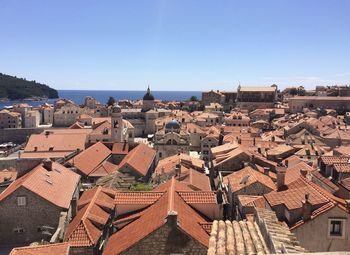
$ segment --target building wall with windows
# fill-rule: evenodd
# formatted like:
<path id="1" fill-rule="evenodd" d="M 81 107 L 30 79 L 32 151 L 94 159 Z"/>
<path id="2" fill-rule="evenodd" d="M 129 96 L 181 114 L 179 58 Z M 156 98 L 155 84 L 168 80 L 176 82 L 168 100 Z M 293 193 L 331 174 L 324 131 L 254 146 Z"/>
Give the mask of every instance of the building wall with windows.
<path id="1" fill-rule="evenodd" d="M 7 110 L 3 110 L 1 111 L 0 112 L 0 129 L 9 128 L 20 128 L 22 127 L 22 123 L 21 114 L 16 112 L 10 112 Z"/>
<path id="2" fill-rule="evenodd" d="M 349 213 L 342 209 L 336 206 L 331 209 L 312 219 L 291 230 L 295 234 L 301 245 L 303 247 L 310 251 L 322 252 L 333 251 L 350 251 L 350 217 Z M 336 222 L 341 222 L 339 226 L 334 226 Z"/>
<path id="3" fill-rule="evenodd" d="M 288 102 L 290 112 L 294 113 L 301 112 L 302 112 L 304 108 L 315 109 L 319 108 L 322 109 L 334 109 L 341 112 L 345 112 L 350 111 L 350 97 L 335 97 L 327 96 L 329 97 L 315 96 L 297 96 L 289 99 Z"/>
<path id="4" fill-rule="evenodd" d="M 42 226 L 48 226 L 53 228 L 50 232 L 53 234 L 58 226 L 60 214 L 63 209 L 58 207 L 42 198 L 34 193 L 22 187 L 20 187 L 10 195 L 0 202 L 0 245 L 26 245 L 32 242 L 39 241 L 43 239 L 47 240 L 47 236 L 42 235 Z"/>

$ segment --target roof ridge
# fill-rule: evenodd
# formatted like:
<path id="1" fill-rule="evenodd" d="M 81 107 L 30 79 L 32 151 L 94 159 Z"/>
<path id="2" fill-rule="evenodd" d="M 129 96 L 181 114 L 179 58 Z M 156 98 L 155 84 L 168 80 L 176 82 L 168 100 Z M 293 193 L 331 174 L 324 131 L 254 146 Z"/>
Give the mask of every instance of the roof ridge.
<path id="1" fill-rule="evenodd" d="M 176 178 L 172 177 L 171 184 L 167 192 L 169 193 L 168 202 L 168 214 L 173 214 L 175 212 L 174 208 L 175 198 L 174 200 L 175 190 L 174 188 L 175 184 L 175 179 Z"/>
<path id="2" fill-rule="evenodd" d="M 94 205 L 98 195 L 102 189 L 102 186 L 98 186 L 96 191 L 92 198 L 91 199 L 88 206 L 81 219 L 81 220 L 83 223 L 85 219 L 88 218 L 88 214 L 92 206 Z"/>

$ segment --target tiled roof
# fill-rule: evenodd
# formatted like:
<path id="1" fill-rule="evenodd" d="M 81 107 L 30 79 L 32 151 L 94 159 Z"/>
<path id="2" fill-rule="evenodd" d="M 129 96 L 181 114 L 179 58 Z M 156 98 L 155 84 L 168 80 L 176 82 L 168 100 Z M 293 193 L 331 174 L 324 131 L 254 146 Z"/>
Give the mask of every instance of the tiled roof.
<path id="1" fill-rule="evenodd" d="M 217 166 L 223 164 L 223 163 L 233 159 L 240 156 L 244 154 L 249 155 L 246 151 L 242 150 L 244 149 L 239 147 L 227 153 L 223 154 L 217 155 L 215 159 L 213 160 L 214 166 Z"/>
<path id="2" fill-rule="evenodd" d="M 152 192 L 117 192 L 115 196 L 115 204 L 119 205 L 122 204 L 126 205 L 139 204 L 143 204 L 150 205 L 155 203 L 164 193 L 165 192 L 156 192 L 150 191 Z"/>
<path id="3" fill-rule="evenodd" d="M 224 183 L 230 186 L 232 191 L 236 192 L 242 189 L 255 183 L 260 183 L 274 191 L 276 188 L 274 183 L 270 177 L 256 170 L 249 166 L 246 167 L 236 172 L 234 172 L 224 177 Z"/>
<path id="4" fill-rule="evenodd" d="M 129 151 L 129 145 L 130 144 L 122 142 L 124 143 L 114 143 L 113 146 L 112 150 L 112 154 L 122 155 L 126 155 Z"/>
<path id="5" fill-rule="evenodd" d="M 315 210 L 311 213 L 311 216 L 310 220 L 311 220 L 317 217 L 327 211 L 335 207 L 336 205 L 336 204 L 332 202 L 329 202 L 327 203 Z M 301 220 L 293 224 L 290 228 L 292 230 L 298 227 L 307 222 L 302 219 Z"/>
<path id="6" fill-rule="evenodd" d="M 321 156 L 321 160 L 324 164 L 328 165 L 332 165 L 336 163 L 349 163 L 350 157 L 346 157 L 340 156 L 341 157 L 335 156 Z"/>
<path id="7" fill-rule="evenodd" d="M 321 206 L 329 202 L 330 200 L 312 187 L 312 186 L 304 182 L 304 186 L 290 188 L 284 191 L 274 191 L 264 195 L 265 198 L 270 205 L 272 207 L 283 204 L 289 210 L 297 209 L 302 207 L 302 201 L 305 197 L 306 194 L 309 194 L 309 202 L 314 206 Z M 300 177 L 298 180 L 302 181 Z"/>
<path id="8" fill-rule="evenodd" d="M 101 235 L 105 225 L 108 221 L 110 217 L 111 213 L 114 209 L 114 197 L 115 191 L 100 187 L 96 187 L 92 189 L 85 191 L 77 204 L 79 209 L 77 214 L 69 225 L 65 234 L 65 241 L 69 242 L 70 245 L 74 247 L 83 247 L 96 246 Z"/>
<path id="9" fill-rule="evenodd" d="M 68 153 L 76 151 L 77 149 L 84 150 L 86 141 L 86 134 L 82 133 L 52 133 L 47 135 L 43 134 L 33 134 L 31 135 L 22 155 L 22 157 L 26 157 L 26 154 L 30 155 L 31 157 L 40 158 L 50 157 L 50 153 L 54 154 L 57 153 L 63 154 L 63 156 L 68 154 Z"/>
<path id="10" fill-rule="evenodd" d="M 194 191 L 190 192 L 185 192 L 181 191 L 183 192 L 178 192 L 178 193 L 185 202 L 189 204 L 217 204 L 216 193 L 212 191 L 202 192 L 198 192 Z"/>
<path id="11" fill-rule="evenodd" d="M 61 165 L 55 162 L 52 162 L 52 171 L 49 171 L 43 167 L 43 164 L 40 164 L 28 173 L 15 181 L 7 188 L 0 194 L 0 201 L 7 198 L 11 194 L 17 190 L 18 188 L 23 187 L 43 198 L 48 201 L 62 208 L 69 208 L 73 195 L 78 184 L 81 176 L 75 173 Z"/>
<path id="12" fill-rule="evenodd" d="M 111 151 L 103 144 L 100 142 L 98 142 L 80 153 L 68 162 L 72 165 L 85 175 L 88 176 L 97 168 L 111 155 Z M 100 175 L 102 176 L 106 175 L 105 173 L 104 175 Z"/>
<path id="13" fill-rule="evenodd" d="M 189 167 L 198 168 L 196 169 L 201 169 L 204 163 L 204 161 L 203 160 L 192 157 L 186 154 L 180 153 L 182 154 L 178 154 L 159 160 L 159 161 L 156 168 L 154 173 L 156 174 L 160 174 L 167 173 L 174 171 L 177 164 L 180 164 Z"/>
<path id="14" fill-rule="evenodd" d="M 127 164 L 137 171 L 137 172 L 143 176 L 146 176 L 151 165 L 156 155 L 156 151 L 148 146 L 144 144 L 139 144 L 126 155 L 122 161 L 119 166 L 120 168 Z"/>
<path id="15" fill-rule="evenodd" d="M 241 87 L 240 90 L 240 92 L 274 92 L 276 91 L 276 87 Z"/>
<path id="16" fill-rule="evenodd" d="M 325 185 L 335 192 L 339 190 L 339 187 L 328 178 L 324 177 L 319 171 L 315 170 L 316 171 L 312 171 L 311 176 L 312 174 L 312 181 L 316 183 L 314 180 L 315 178 L 319 181 L 324 185 Z"/>
<path id="17" fill-rule="evenodd" d="M 118 167 L 118 165 L 116 165 L 108 161 L 105 161 L 101 164 L 90 173 L 89 176 L 94 177 L 103 177 L 113 173 L 117 171 Z"/>
<path id="18" fill-rule="evenodd" d="M 260 208 L 265 208 L 265 201 L 266 201 L 264 197 L 263 196 L 247 195 L 239 195 L 237 196 L 239 201 L 242 206 L 250 206 L 255 207 L 253 206 Z"/>
<path id="19" fill-rule="evenodd" d="M 168 184 L 161 187 L 166 190 L 163 195 L 159 198 L 157 202 L 145 209 L 140 217 L 117 232 L 110 237 L 103 255 L 112 255 L 119 254 L 129 249 L 140 241 L 165 224 L 166 224 L 168 217 L 177 217 L 177 226 L 184 232 L 199 242 L 205 247 L 207 247 L 209 237 L 206 231 L 202 228 L 201 224 L 206 221 L 183 200 L 177 193 L 177 187 L 182 185 L 176 185 L 177 180 L 173 179 Z"/>
<path id="20" fill-rule="evenodd" d="M 267 246 L 257 225 L 252 222 L 248 221 L 232 221 L 234 222 L 220 220 L 220 221 L 215 220 L 213 223 L 209 243 L 208 255 L 240 254 L 244 255 L 247 254 L 268 254 Z"/>
<path id="21" fill-rule="evenodd" d="M 334 170 L 339 173 L 350 173 L 350 163 L 335 163 L 334 166 Z"/>
<path id="22" fill-rule="evenodd" d="M 62 243 L 43 245 L 31 246 L 19 247 L 15 248 L 11 251 L 10 255 L 69 255 L 69 252 L 70 248 L 69 244 L 65 242 L 66 243 Z"/>
<path id="23" fill-rule="evenodd" d="M 300 170 L 306 170 L 304 171 L 311 172 L 313 171 L 316 170 L 304 162 L 300 162 L 287 168 L 285 176 L 285 184 L 287 185 L 293 182 L 299 178 L 301 174 Z"/>

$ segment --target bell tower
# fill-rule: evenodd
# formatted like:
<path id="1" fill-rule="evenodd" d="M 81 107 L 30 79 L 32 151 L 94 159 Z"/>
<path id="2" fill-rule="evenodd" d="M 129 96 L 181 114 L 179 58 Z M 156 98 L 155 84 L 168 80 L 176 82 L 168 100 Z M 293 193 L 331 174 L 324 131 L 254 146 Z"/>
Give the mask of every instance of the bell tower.
<path id="1" fill-rule="evenodd" d="M 124 132 L 122 115 L 121 111 L 121 107 L 117 104 L 114 104 L 112 108 L 111 119 L 111 141 L 116 142 L 123 142 L 124 140 L 124 136 L 123 132 Z"/>

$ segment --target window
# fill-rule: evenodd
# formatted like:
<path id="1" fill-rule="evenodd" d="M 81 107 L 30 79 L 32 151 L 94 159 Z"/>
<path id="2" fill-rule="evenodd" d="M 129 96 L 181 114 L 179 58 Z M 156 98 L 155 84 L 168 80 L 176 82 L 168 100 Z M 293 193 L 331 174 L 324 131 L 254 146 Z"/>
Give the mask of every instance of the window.
<path id="1" fill-rule="evenodd" d="M 13 229 L 14 233 L 24 233 L 24 229 L 19 227 Z"/>
<path id="2" fill-rule="evenodd" d="M 17 197 L 17 205 L 20 206 L 25 206 L 26 204 L 26 197 Z"/>
<path id="3" fill-rule="evenodd" d="M 329 231 L 328 236 L 331 237 L 339 237 L 341 238 L 345 236 L 344 234 L 345 230 L 345 219 L 329 219 Z"/>

